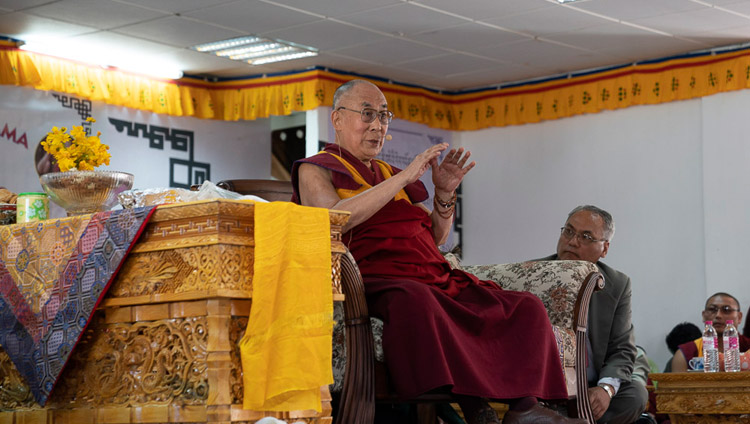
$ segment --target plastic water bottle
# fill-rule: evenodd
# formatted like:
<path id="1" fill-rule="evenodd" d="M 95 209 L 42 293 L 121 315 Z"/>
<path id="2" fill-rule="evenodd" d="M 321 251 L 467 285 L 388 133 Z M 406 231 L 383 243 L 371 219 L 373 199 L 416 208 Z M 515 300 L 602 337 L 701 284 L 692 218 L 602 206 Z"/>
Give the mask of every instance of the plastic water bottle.
<path id="1" fill-rule="evenodd" d="M 717 334 L 712 324 L 712 321 L 706 321 L 702 337 L 704 364 L 704 372 L 719 372 L 718 349 L 718 343 Z"/>
<path id="2" fill-rule="evenodd" d="M 733 320 L 727 320 L 723 335 L 724 360 L 725 370 L 727 372 L 740 372 L 740 358 L 738 333 L 737 330 L 733 324 Z"/>

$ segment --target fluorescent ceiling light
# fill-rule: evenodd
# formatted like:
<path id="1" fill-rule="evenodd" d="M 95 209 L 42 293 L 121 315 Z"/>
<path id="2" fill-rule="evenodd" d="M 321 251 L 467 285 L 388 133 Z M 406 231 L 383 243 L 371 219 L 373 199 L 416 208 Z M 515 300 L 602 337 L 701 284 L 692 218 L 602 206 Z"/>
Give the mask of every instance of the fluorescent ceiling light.
<path id="1" fill-rule="evenodd" d="M 250 44 L 256 43 L 262 39 L 252 36 L 248 36 L 246 37 L 240 37 L 226 40 L 198 45 L 192 47 L 190 48 L 201 52 L 211 52 L 224 49 Z"/>
<path id="2" fill-rule="evenodd" d="M 295 53 L 282 55 L 271 56 L 263 58 L 253 60 L 249 60 L 248 63 L 255 65 L 259 65 L 271 63 L 276 62 L 296 59 L 300 58 L 305 57 L 317 56 L 317 52 L 299 52 Z"/>
<path id="3" fill-rule="evenodd" d="M 572 3 L 580 1 L 583 1 L 581 0 L 557 0 L 559 4 L 560 3 L 563 4 L 568 3 Z"/>
<path id="4" fill-rule="evenodd" d="M 254 36 L 246 36 L 193 46 L 191 49 L 201 52 L 208 53 L 238 61 L 244 61 L 253 65 L 258 65 L 282 61 L 291 60 L 303 57 L 317 56 L 318 52 L 315 48 L 281 40 L 268 39 Z"/>
<path id="5" fill-rule="evenodd" d="M 29 42 L 19 46 L 23 50 L 80 62 L 109 69 L 115 69 L 161 79 L 180 79 L 184 73 L 173 65 L 139 55 L 128 54 L 114 48 L 98 49 L 89 45 L 81 45 L 71 39 L 58 41 Z"/>
<path id="6" fill-rule="evenodd" d="M 213 53 L 223 57 L 229 57 L 234 60 L 237 60 L 237 56 L 244 54 L 260 53 L 266 51 L 277 48 L 282 47 L 282 44 L 276 43 L 270 43 L 266 42 L 264 43 L 252 44 L 228 49 L 218 50 Z"/>
<path id="7" fill-rule="evenodd" d="M 246 60 L 256 58 L 271 57 L 284 54 L 290 54 L 298 51 L 292 47 L 288 46 L 284 46 L 278 45 L 278 47 L 266 50 L 258 51 L 253 51 L 241 54 L 229 56 L 230 59 L 235 60 Z"/>

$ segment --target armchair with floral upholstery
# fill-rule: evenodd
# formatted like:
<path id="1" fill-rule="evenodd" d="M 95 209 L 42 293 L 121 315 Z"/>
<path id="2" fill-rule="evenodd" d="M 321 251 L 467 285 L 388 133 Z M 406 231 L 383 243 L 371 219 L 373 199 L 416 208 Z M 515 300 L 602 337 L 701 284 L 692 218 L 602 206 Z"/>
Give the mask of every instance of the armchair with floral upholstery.
<path id="1" fill-rule="evenodd" d="M 558 342 L 561 362 L 565 372 L 572 412 L 594 424 L 587 394 L 586 361 L 586 335 L 589 302 L 594 291 L 603 288 L 604 280 L 596 265 L 586 261 L 539 261 L 494 265 L 462 266 L 463 270 L 474 274 L 481 279 L 496 281 L 504 290 L 528 291 L 539 297 L 545 305 Z M 342 285 L 347 300 L 341 305 L 336 305 L 334 318 L 338 323 L 334 331 L 333 369 L 335 382 L 331 389 L 332 393 L 341 393 L 336 423 L 372 423 L 376 401 L 395 401 L 395 396 L 389 392 L 381 342 L 382 322 L 368 316 L 362 279 L 353 258 L 347 253 L 342 261 Z M 450 396 L 442 394 L 428 394 L 412 400 L 416 402 L 429 402 L 452 401 Z M 453 267 L 459 266 L 457 261 L 449 259 Z"/>

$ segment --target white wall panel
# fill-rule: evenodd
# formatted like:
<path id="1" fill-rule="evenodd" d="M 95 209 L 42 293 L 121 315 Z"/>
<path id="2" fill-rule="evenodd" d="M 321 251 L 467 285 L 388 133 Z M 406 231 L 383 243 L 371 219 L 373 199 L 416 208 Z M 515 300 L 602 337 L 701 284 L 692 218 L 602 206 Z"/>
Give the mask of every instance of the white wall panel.
<path id="1" fill-rule="evenodd" d="M 605 262 L 631 276 L 633 291 L 633 320 L 636 330 L 636 340 L 662 368 L 670 356 L 664 339 L 673 326 L 682 321 L 700 322 L 700 312 L 707 293 L 718 289 L 719 284 L 710 284 L 720 276 L 706 275 L 704 232 L 704 144 L 709 142 L 702 128 L 706 108 L 714 108 L 712 97 L 706 106 L 701 99 L 654 106 L 644 106 L 535 124 L 460 133 L 453 139 L 473 152 L 479 163 L 464 181 L 464 260 L 469 263 L 515 262 L 554 254 L 559 232 L 570 210 L 580 204 L 594 204 L 613 213 L 617 229 Z M 750 229 L 730 234 L 725 224 L 707 225 L 729 248 L 746 247 Z M 712 131 L 728 145 L 716 148 L 718 157 L 742 155 L 745 149 L 740 143 L 726 142 L 724 124 L 717 124 Z M 720 181 L 706 185 L 706 191 L 718 191 L 720 198 L 732 197 L 737 202 L 738 193 L 745 184 L 726 182 L 734 188 L 728 191 Z M 747 290 L 736 281 L 722 281 L 723 290 L 739 294 Z M 726 171 L 717 158 L 707 166 L 706 174 Z M 719 212 L 708 208 L 710 220 Z M 736 115 L 744 109 L 729 108 Z M 750 98 L 750 92 L 744 91 L 744 99 Z"/>

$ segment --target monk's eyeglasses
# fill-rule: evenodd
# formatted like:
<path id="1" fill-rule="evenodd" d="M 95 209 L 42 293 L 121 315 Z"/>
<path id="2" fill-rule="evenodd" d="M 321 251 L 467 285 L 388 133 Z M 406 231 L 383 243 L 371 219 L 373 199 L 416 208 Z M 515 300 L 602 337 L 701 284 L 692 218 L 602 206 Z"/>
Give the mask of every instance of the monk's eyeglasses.
<path id="1" fill-rule="evenodd" d="M 589 233 L 579 233 L 569 227 L 561 227 L 561 233 L 566 239 L 570 240 L 576 237 L 584 244 L 590 244 L 596 242 L 605 242 L 609 240 L 603 239 L 596 239 Z"/>
<path id="2" fill-rule="evenodd" d="M 715 315 L 720 312 L 721 310 L 722 314 L 728 315 L 739 310 L 728 305 L 724 305 L 720 307 L 716 305 L 712 305 L 705 308 L 705 312 L 711 315 Z"/>
<path id="3" fill-rule="evenodd" d="M 392 111 L 387 110 L 383 111 L 378 111 L 372 108 L 364 108 L 360 110 L 351 109 L 341 106 L 336 109 L 339 110 L 345 110 L 360 113 L 362 121 L 366 123 L 371 123 L 377 118 L 379 119 L 380 123 L 384 125 L 388 125 L 392 120 L 394 115 Z"/>

